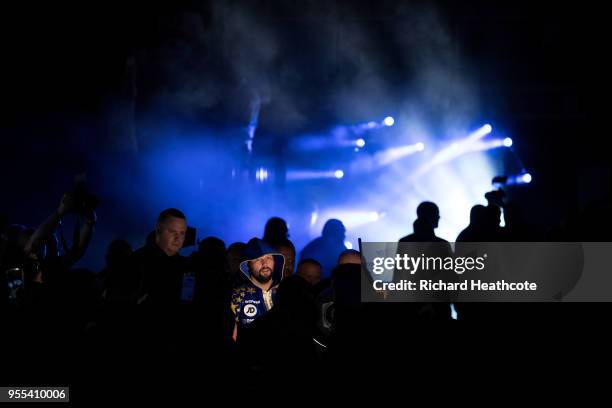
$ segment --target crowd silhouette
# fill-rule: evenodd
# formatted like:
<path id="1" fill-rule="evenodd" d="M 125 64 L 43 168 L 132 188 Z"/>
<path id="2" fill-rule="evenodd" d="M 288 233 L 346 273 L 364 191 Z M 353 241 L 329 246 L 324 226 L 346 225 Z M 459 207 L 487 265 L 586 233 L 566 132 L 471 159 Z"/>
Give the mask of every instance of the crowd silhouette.
<path id="1" fill-rule="evenodd" d="M 108 245 L 104 268 L 97 273 L 75 266 L 94 238 L 95 209 L 80 207 L 71 194 L 66 194 L 51 215 L 35 229 L 11 223 L 4 217 L 1 222 L 0 263 L 2 270 L 2 304 L 5 332 L 16 352 L 6 353 L 4 366 L 16 367 L 13 372 L 15 382 L 81 384 L 81 390 L 91 391 L 111 383 L 129 383 L 137 378 L 142 385 L 141 391 L 169 384 L 192 384 L 198 390 L 198 380 L 185 371 L 192 367 L 209 376 L 208 386 L 239 392 L 257 392 L 263 384 L 274 387 L 316 382 L 316 388 L 353 366 L 371 367 L 370 352 L 380 352 L 382 343 L 388 351 L 469 347 L 462 339 L 469 327 L 487 331 L 486 341 L 494 341 L 495 328 L 505 327 L 505 335 L 520 326 L 576 322 L 585 309 L 555 309 L 555 305 L 477 304 L 365 304 L 360 301 L 361 253 L 344 247 L 345 228 L 341 220 L 329 219 L 320 236 L 304 247 L 295 266 L 296 253 L 286 222 L 277 216 L 268 220 L 262 237 L 227 245 L 220 237 L 208 237 L 200 241 L 191 256 L 180 255 L 187 231 L 187 217 L 179 209 L 162 210 L 144 246 L 135 250 L 129 242 L 118 238 Z M 548 227 L 526 223 L 527 206 L 490 201 L 487 206 L 475 205 L 470 212 L 470 222 L 454 241 L 463 242 L 597 241 L 602 239 L 600 217 L 610 209 L 609 200 L 594 204 L 562 226 Z M 436 203 L 424 202 L 418 206 L 412 232 L 399 242 L 449 243 L 435 234 L 441 214 Z M 55 233 L 62 218 L 69 213 L 80 216 L 70 247 Z M 503 212 L 505 226 L 499 226 Z M 94 385 L 85 379 L 96 377 Z"/>

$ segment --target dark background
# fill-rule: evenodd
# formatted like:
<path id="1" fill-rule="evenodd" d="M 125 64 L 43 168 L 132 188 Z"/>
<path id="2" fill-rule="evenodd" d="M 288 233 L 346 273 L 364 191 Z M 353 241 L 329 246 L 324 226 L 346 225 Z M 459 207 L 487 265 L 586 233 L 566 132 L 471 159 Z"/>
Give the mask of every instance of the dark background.
<path id="1" fill-rule="evenodd" d="M 418 87 L 419 34 L 430 30 L 422 16 L 436 15 L 451 40 L 449 48 L 461 56 L 461 70 L 467 72 L 480 103 L 476 120 L 485 118 L 512 135 L 524 166 L 535 176 L 532 185 L 514 193 L 529 199 L 534 219 L 551 226 L 610 192 L 610 171 L 607 139 L 608 50 L 608 20 L 599 3 L 569 2 L 467 1 L 463 2 L 337 1 L 257 1 L 239 2 L 177 1 L 154 4 L 147 2 L 20 2 L 2 6 L 2 107 L 0 166 L 2 173 L 2 210 L 11 221 L 36 226 L 57 204 L 62 192 L 71 188 L 73 175 L 86 172 L 91 188 L 102 197 L 101 220 L 125 218 L 126 201 L 133 212 L 116 227 L 109 227 L 104 238 L 125 235 L 132 229 L 145 230 L 152 222 L 151 214 L 136 211 L 147 197 L 136 197 L 140 160 L 164 138 L 154 130 L 169 126 L 185 130 L 182 137 L 196 139 L 199 127 L 220 135 L 214 144 L 240 145 L 241 135 L 249 119 L 249 84 L 264 75 L 268 89 L 257 133 L 260 152 L 271 148 L 265 142 L 282 145 L 295 135 L 319 131 L 339 122 L 357 122 L 395 111 L 407 92 Z M 369 105 L 369 118 L 360 109 L 337 111 L 338 87 L 353 85 L 362 60 L 350 61 L 351 31 L 333 27 L 352 27 L 377 46 L 366 58 L 374 59 L 375 72 L 387 84 L 383 96 Z M 440 113 L 434 105 L 424 110 L 434 124 Z M 412 56 L 403 54 L 407 40 L 417 52 Z M 399 26 L 408 37 L 397 36 Z"/>

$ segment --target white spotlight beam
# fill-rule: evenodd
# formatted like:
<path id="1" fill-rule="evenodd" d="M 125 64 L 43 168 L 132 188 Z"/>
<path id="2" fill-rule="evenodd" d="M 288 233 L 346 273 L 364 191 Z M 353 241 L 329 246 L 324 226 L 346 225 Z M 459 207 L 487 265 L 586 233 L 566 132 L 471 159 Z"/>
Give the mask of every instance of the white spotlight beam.
<path id="1" fill-rule="evenodd" d="M 447 163 L 457 158 L 466 154 L 488 150 L 504 146 L 504 141 L 499 139 L 488 141 L 479 141 L 478 139 L 474 139 L 471 134 L 468 138 L 450 145 L 436 153 L 432 159 L 417 169 L 413 175 L 414 179 L 420 177 L 435 167 L 442 164 Z"/>
<path id="2" fill-rule="evenodd" d="M 485 124 L 480 128 L 468 135 L 468 136 L 463 143 L 472 143 L 477 141 L 481 139 L 492 132 L 492 126 L 488 124 Z"/>
<path id="3" fill-rule="evenodd" d="M 423 143 L 417 143 L 415 144 L 390 148 L 383 151 L 379 152 L 374 155 L 374 160 L 378 166 L 385 166 L 393 162 L 415 153 L 423 151 L 424 147 Z"/>
<path id="4" fill-rule="evenodd" d="M 313 180 L 317 179 L 336 178 L 336 179 L 344 177 L 344 173 L 340 170 L 323 171 L 307 170 L 288 170 L 286 176 L 287 181 Z M 338 177 L 340 173 L 338 172 L 342 172 L 342 176 Z"/>

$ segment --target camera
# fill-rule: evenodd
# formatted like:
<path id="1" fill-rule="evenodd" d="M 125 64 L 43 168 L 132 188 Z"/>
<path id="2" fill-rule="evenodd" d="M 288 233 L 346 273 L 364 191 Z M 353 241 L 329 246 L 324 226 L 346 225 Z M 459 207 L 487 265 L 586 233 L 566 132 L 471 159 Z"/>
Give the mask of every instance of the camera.
<path id="1" fill-rule="evenodd" d="M 77 175 L 75 178 L 75 185 L 71 193 L 74 200 L 74 207 L 73 212 L 80 214 L 87 214 L 92 212 L 98 207 L 99 203 L 99 198 L 89 192 L 86 186 L 85 177 L 84 175 Z"/>
<path id="2" fill-rule="evenodd" d="M 42 270 L 41 263 L 37 260 L 29 258 L 25 258 L 20 260 L 15 259 L 7 265 L 3 265 L 3 268 L 9 268 L 4 270 L 4 281 L 6 285 L 5 291 L 8 296 L 8 301 L 13 304 L 17 302 L 22 295 L 24 288 L 37 279 Z"/>
<path id="3" fill-rule="evenodd" d="M 506 195 L 504 191 L 500 189 L 496 190 L 490 191 L 486 193 L 485 192 L 484 198 L 488 201 L 489 205 L 494 204 L 492 205 L 496 205 L 503 208 L 504 204 L 504 199 Z"/>
<path id="4" fill-rule="evenodd" d="M 25 280 L 25 274 L 23 268 L 16 267 L 5 270 L 6 277 L 8 300 L 11 302 L 16 302 L 19 296 L 20 292 L 24 286 Z"/>
<path id="5" fill-rule="evenodd" d="M 497 176 L 492 179 L 492 184 L 495 185 L 506 185 L 508 181 L 508 177 L 506 176 Z"/>

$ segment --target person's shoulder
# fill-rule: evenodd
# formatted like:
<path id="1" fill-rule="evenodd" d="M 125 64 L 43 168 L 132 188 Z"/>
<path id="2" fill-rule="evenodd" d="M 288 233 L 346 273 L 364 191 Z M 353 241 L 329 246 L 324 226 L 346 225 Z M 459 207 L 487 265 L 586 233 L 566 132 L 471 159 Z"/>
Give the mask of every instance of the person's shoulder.
<path id="1" fill-rule="evenodd" d="M 412 242 L 413 240 L 414 234 L 410 234 L 405 236 L 401 238 L 400 238 L 399 242 Z"/>
<path id="2" fill-rule="evenodd" d="M 313 247 L 320 239 L 320 237 L 318 238 L 316 238 L 307 243 L 302 250 L 302 252 L 306 251 Z"/>
<path id="3" fill-rule="evenodd" d="M 188 256 L 186 256 L 182 255 L 178 253 L 171 257 L 176 261 L 174 262 L 176 262 L 186 266 L 191 266 L 193 263 L 192 259 Z"/>
<path id="4" fill-rule="evenodd" d="M 299 259 L 301 260 L 304 259 L 309 258 L 314 256 L 314 255 L 318 250 L 320 245 L 321 237 L 318 237 L 306 244 L 302 250 L 301 250 Z"/>
<path id="5" fill-rule="evenodd" d="M 253 285 L 245 284 L 233 288 L 232 293 L 232 303 L 239 303 L 246 298 L 250 298 L 257 295 L 258 288 Z"/>
<path id="6" fill-rule="evenodd" d="M 239 296 L 245 292 L 245 289 L 243 285 L 239 285 L 241 286 L 237 286 L 232 289 L 232 296 L 237 297 L 235 296 Z"/>
<path id="7" fill-rule="evenodd" d="M 274 288 L 280 288 L 295 287 L 299 287 L 312 288 L 309 282 L 301 276 L 296 273 L 281 280 L 281 282 Z"/>
<path id="8" fill-rule="evenodd" d="M 234 294 L 238 294 L 245 293 L 252 291 L 255 287 L 251 284 L 247 282 L 236 286 L 232 289 L 232 293 Z"/>
<path id="9" fill-rule="evenodd" d="M 469 226 L 460 232 L 455 241 L 456 242 L 461 242 L 466 241 L 471 231 Z"/>
<path id="10" fill-rule="evenodd" d="M 145 264 L 150 262 L 152 256 L 150 249 L 144 246 L 134 251 L 129 258 L 129 263 L 135 266 Z"/>
<path id="11" fill-rule="evenodd" d="M 146 245 L 135 250 L 132 254 L 132 258 L 136 259 L 140 258 L 144 256 L 147 256 L 151 254 L 151 247 Z"/>

